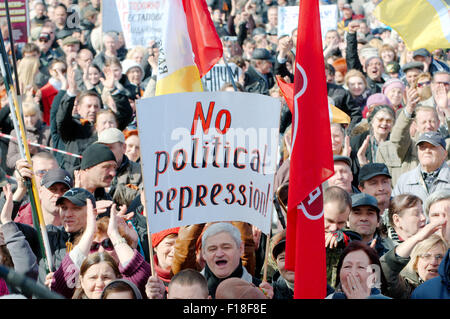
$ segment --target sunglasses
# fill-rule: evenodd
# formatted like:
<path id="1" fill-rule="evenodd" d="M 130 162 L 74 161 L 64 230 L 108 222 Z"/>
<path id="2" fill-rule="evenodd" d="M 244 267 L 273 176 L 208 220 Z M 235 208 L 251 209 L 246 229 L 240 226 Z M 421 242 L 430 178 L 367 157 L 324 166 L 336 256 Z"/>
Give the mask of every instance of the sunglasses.
<path id="1" fill-rule="evenodd" d="M 426 81 L 426 82 L 417 83 L 417 86 L 420 87 L 427 86 L 431 84 L 431 82 L 430 81 Z"/>
<path id="2" fill-rule="evenodd" d="M 92 244 L 90 250 L 91 253 L 96 252 L 99 250 L 100 246 L 101 246 L 107 251 L 112 251 L 114 248 L 112 243 L 110 239 L 108 237 L 101 242 L 100 243 L 94 242 Z"/>

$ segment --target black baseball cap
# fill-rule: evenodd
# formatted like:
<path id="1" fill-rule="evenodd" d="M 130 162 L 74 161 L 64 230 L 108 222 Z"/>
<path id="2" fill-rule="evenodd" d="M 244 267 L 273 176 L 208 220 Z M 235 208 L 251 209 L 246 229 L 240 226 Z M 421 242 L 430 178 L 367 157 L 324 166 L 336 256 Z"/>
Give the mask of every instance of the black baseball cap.
<path id="1" fill-rule="evenodd" d="M 361 167 L 358 175 L 359 179 L 359 182 L 366 181 L 376 176 L 383 175 L 388 176 L 386 177 L 392 178 L 386 165 L 382 163 L 369 163 Z"/>
<path id="2" fill-rule="evenodd" d="M 446 147 L 446 142 L 443 136 L 438 132 L 426 132 L 422 134 L 421 134 L 418 139 L 416 143 L 416 146 L 421 143 L 423 142 L 427 142 L 435 146 L 442 146 L 445 151 Z"/>
<path id="3" fill-rule="evenodd" d="M 59 168 L 48 170 L 42 178 L 41 185 L 46 187 L 47 188 L 51 187 L 53 184 L 58 183 L 62 183 L 66 185 L 69 189 L 73 187 L 73 181 L 71 176 L 66 170 Z"/>
<path id="4" fill-rule="evenodd" d="M 347 165 L 351 167 L 352 165 L 352 161 L 350 157 L 341 155 L 333 155 L 333 160 L 334 162 L 338 161 L 342 161 L 346 163 Z"/>
<path id="5" fill-rule="evenodd" d="M 362 192 L 362 193 L 353 194 L 351 197 L 352 201 L 352 208 L 363 206 L 369 206 L 374 207 L 378 214 L 380 211 L 377 200 L 374 196 Z"/>
<path id="6" fill-rule="evenodd" d="M 64 193 L 61 197 L 59 197 L 56 203 L 56 205 L 58 205 L 62 204 L 63 200 L 66 199 L 72 202 L 74 205 L 82 207 L 87 205 L 87 199 L 90 199 L 94 207 L 95 207 L 95 202 L 96 202 L 95 198 L 92 193 L 91 193 L 87 190 L 83 188 L 72 188 Z"/>

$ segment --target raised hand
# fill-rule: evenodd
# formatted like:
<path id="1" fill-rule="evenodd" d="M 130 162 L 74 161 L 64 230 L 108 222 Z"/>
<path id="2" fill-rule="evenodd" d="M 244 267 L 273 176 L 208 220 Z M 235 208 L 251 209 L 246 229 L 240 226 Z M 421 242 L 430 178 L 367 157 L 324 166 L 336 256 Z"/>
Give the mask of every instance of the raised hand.
<path id="1" fill-rule="evenodd" d="M 357 153 L 357 157 L 361 167 L 369 163 L 365 154 L 369 146 L 370 140 L 371 135 L 368 135 L 365 139 L 358 151 Z"/>

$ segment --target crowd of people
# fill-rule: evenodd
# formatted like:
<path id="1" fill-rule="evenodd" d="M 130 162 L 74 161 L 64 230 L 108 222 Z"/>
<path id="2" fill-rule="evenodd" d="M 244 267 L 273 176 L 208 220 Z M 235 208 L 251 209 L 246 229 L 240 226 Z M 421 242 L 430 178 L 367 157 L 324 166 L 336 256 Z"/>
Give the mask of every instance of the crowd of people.
<path id="1" fill-rule="evenodd" d="M 213 22 L 224 48 L 222 61 L 239 68 L 239 77 L 220 87 L 222 91 L 240 91 L 271 96 L 280 100 L 280 158 L 275 176 L 275 210 L 270 239 L 255 226 L 239 221 L 198 224 L 168 229 L 148 236 L 135 100 L 155 96 L 159 47 L 153 40 L 145 47 L 127 48 L 122 32 L 102 32 L 101 0 L 30 0 L 30 32 L 28 44 L 11 46 L 6 19 L 0 18 L 2 35 L 8 51 L 15 51 L 25 128 L 33 164 L 21 157 L 17 140 L 1 137 L 0 264 L 34 280 L 40 285 L 66 298 L 89 299 L 293 299 L 295 272 L 285 269 L 286 245 L 286 190 L 289 185 L 292 116 L 275 78 L 293 83 L 297 33 L 309 31 L 294 29 L 290 34 L 278 34 L 278 7 L 299 5 L 297 0 L 206 0 Z M 450 295 L 450 224 L 450 170 L 449 165 L 450 133 L 450 49 L 409 51 L 399 34 L 373 17 L 373 10 L 380 0 L 320 0 L 320 5 L 337 5 L 338 21 L 336 28 L 325 32 L 323 51 L 329 103 L 348 115 L 349 121 L 330 124 L 335 174 L 323 184 L 323 195 L 327 282 L 324 293 L 327 299 L 448 299 Z M 46 258 L 33 218 L 33 202 L 28 192 L 27 179 L 35 179 L 52 258 Z M 1 77 L 0 130 L 4 135 L 16 136 L 4 81 Z M 8 298 L 37 298 L 0 279 L 0 296 Z M 79 18 L 75 26 L 68 20 L 75 11 Z"/>

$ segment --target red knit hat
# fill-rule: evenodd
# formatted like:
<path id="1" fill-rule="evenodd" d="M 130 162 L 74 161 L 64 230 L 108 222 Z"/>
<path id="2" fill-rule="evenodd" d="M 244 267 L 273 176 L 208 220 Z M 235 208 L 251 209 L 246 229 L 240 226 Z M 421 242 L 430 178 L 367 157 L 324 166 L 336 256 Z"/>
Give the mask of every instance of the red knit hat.
<path id="1" fill-rule="evenodd" d="M 164 230 L 154 234 L 152 234 L 152 247 L 154 248 L 159 245 L 160 242 L 166 237 L 171 234 L 178 234 L 180 227 L 174 227 L 176 228 L 172 228 Z"/>

